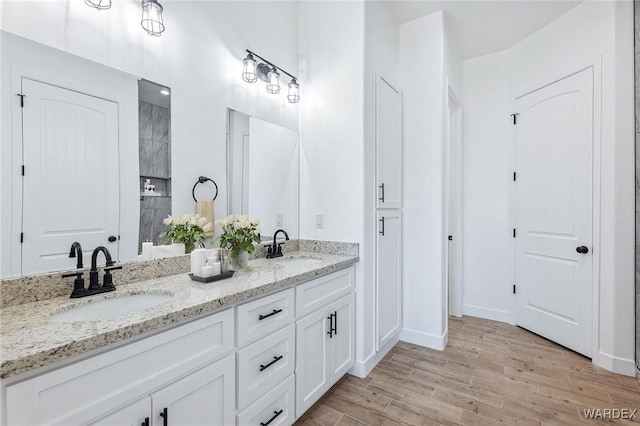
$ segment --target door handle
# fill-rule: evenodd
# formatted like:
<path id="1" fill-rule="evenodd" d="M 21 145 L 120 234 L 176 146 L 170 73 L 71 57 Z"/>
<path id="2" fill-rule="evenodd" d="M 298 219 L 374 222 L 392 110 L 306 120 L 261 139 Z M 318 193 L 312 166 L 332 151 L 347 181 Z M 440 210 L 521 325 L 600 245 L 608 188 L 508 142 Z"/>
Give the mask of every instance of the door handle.
<path id="1" fill-rule="evenodd" d="M 379 202 L 380 200 L 383 204 L 385 201 L 385 196 L 384 187 L 384 183 L 381 183 L 379 186 L 379 187 L 381 191 L 381 196 L 379 198 Z"/>
<path id="2" fill-rule="evenodd" d="M 588 253 L 589 250 L 588 247 L 584 246 L 580 246 L 576 248 L 576 252 L 581 254 L 585 254 Z"/>
<path id="3" fill-rule="evenodd" d="M 148 426 L 150 425 L 150 421 L 149 417 L 146 417 L 143 423 L 141 423 L 141 426 Z"/>
<path id="4" fill-rule="evenodd" d="M 381 231 L 379 231 L 379 234 L 382 236 L 386 235 L 385 234 L 385 219 L 383 216 L 382 218 L 378 220 L 381 222 Z"/>
<path id="5" fill-rule="evenodd" d="M 165 407 L 161 413 L 160 412 L 160 417 L 164 418 L 163 419 L 163 426 L 168 426 L 168 408 Z"/>
<path id="6" fill-rule="evenodd" d="M 113 242 L 117 241 L 117 237 L 112 235 L 113 236 L 109 236 L 108 239 L 109 242 Z"/>

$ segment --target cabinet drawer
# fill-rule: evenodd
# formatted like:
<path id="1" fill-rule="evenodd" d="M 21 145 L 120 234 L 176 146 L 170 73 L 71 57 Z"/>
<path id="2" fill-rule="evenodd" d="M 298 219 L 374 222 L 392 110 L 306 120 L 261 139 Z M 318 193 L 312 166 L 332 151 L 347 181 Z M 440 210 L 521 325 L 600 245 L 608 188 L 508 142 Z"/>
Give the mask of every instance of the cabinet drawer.
<path id="1" fill-rule="evenodd" d="M 295 325 L 291 324 L 287 327 L 264 338 L 237 352 L 238 382 L 238 409 L 242 410 L 266 394 L 288 376 L 294 372 L 295 360 Z"/>
<path id="2" fill-rule="evenodd" d="M 280 426 L 291 425 L 295 420 L 294 408 L 295 394 L 295 385 L 294 376 L 292 375 L 274 389 L 245 410 L 237 415 L 237 426 L 248 426 L 263 425 L 270 421 L 269 426 Z"/>
<path id="3" fill-rule="evenodd" d="M 241 305 L 237 307 L 237 344 L 239 348 L 246 344 L 265 336 L 293 322 L 294 316 L 294 290 L 293 288 Z"/>
<path id="4" fill-rule="evenodd" d="M 301 318 L 327 305 L 352 291 L 354 284 L 354 278 L 353 267 L 322 277 L 296 287 L 296 318 Z"/>
<path id="5" fill-rule="evenodd" d="M 147 394 L 148 390 L 160 387 L 232 351 L 234 346 L 234 321 L 233 308 L 177 327 L 59 369 L 7 387 L 6 392 L 6 411 L 7 425 L 57 425 L 85 424 L 99 418 L 100 414 L 109 412 Z"/>

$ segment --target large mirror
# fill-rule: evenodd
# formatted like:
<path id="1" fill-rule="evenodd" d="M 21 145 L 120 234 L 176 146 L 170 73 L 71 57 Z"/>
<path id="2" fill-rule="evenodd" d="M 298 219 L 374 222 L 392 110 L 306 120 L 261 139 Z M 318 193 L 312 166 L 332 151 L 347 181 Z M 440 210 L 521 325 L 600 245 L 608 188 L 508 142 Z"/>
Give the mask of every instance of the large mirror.
<path id="1" fill-rule="evenodd" d="M 276 230 L 284 229 L 292 239 L 298 238 L 299 214 L 299 149 L 298 132 L 232 109 L 228 109 L 227 186 L 228 199 L 227 203 L 230 214 L 245 214 L 260 219 L 261 236 L 263 241 L 271 240 Z"/>
<path id="2" fill-rule="evenodd" d="M 0 279 L 73 269 L 76 265 L 75 259 L 68 259 L 71 242 L 79 241 L 83 247 L 85 267 L 90 265 L 93 249 L 98 246 L 106 246 L 113 258 L 122 261 L 137 260 L 141 241 L 156 241 L 163 230 L 162 219 L 171 213 L 171 133 L 170 88 L 6 32 L 0 32 L 1 52 L 2 97 L 13 101 L 16 93 L 24 95 L 23 102 L 2 102 L 2 109 L 2 230 Z M 25 173 L 19 177 L 11 172 L 23 166 Z"/>

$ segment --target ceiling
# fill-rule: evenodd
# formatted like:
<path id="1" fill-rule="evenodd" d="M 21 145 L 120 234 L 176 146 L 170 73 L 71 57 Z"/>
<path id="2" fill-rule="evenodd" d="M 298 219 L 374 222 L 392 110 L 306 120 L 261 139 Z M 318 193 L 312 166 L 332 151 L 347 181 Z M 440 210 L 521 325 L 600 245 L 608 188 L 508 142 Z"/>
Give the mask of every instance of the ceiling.
<path id="1" fill-rule="evenodd" d="M 506 0 L 500 1 L 466 0 L 432 1 L 426 0 L 387 0 L 386 2 L 397 23 L 402 24 L 442 10 L 457 42 L 463 60 L 508 49 L 582 2 L 581 1 L 565 0 Z"/>

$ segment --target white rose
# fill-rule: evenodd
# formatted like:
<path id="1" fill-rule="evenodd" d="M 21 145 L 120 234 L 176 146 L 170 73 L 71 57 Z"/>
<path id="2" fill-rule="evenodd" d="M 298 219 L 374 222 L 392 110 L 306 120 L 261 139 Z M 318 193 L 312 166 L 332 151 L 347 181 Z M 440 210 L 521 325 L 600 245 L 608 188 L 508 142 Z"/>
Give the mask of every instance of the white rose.
<path id="1" fill-rule="evenodd" d="M 224 221 L 219 219 L 217 220 L 215 220 L 215 226 L 219 227 L 223 227 L 224 225 Z"/>
<path id="2" fill-rule="evenodd" d="M 258 218 L 254 218 L 252 222 L 252 223 L 254 226 L 258 226 L 260 223 L 260 219 Z"/>
<path id="3" fill-rule="evenodd" d="M 204 232 L 207 232 L 213 230 L 213 225 L 210 223 L 206 223 L 202 228 Z"/>
<path id="4" fill-rule="evenodd" d="M 173 218 L 169 215 L 168 217 L 163 220 L 163 224 L 169 226 L 171 226 L 173 223 Z"/>

